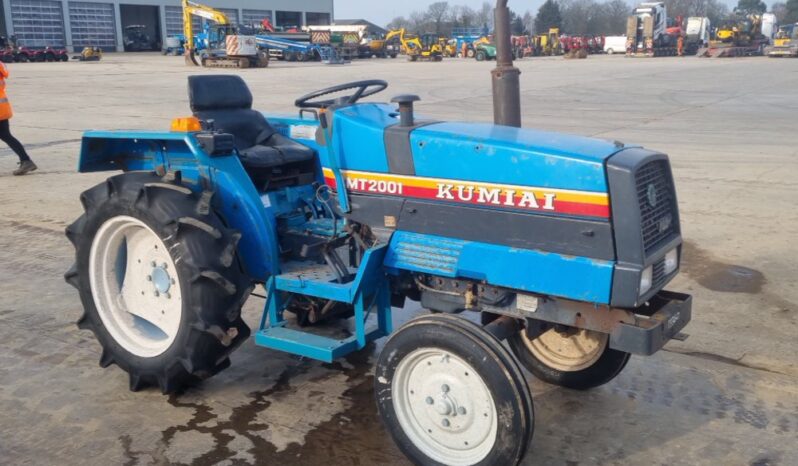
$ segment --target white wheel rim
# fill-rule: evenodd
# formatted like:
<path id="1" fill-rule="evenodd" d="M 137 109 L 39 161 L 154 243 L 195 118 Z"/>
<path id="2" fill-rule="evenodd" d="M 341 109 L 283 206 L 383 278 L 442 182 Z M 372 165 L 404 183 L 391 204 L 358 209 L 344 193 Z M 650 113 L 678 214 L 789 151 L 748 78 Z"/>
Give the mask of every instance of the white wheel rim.
<path id="1" fill-rule="evenodd" d="M 535 357 L 549 367 L 560 371 L 573 372 L 585 369 L 591 366 L 601 357 L 608 343 L 608 334 L 582 329 L 570 334 L 563 334 L 551 328 L 533 340 L 528 339 L 525 331 L 520 332 L 527 348 Z"/>
<path id="2" fill-rule="evenodd" d="M 91 247 L 89 262 L 89 277 L 94 303 L 104 326 L 116 342 L 129 352 L 140 357 L 155 357 L 166 351 L 174 341 L 179 330 L 182 313 L 182 295 L 175 264 L 162 240 L 155 232 L 140 220 L 127 216 L 118 216 L 107 220 L 97 231 Z"/>
<path id="3" fill-rule="evenodd" d="M 426 456 L 437 462 L 454 466 L 475 464 L 484 459 L 494 447 L 498 428 L 498 416 L 494 400 L 490 391 L 482 378 L 472 366 L 456 355 L 438 348 L 420 348 L 407 355 L 397 366 L 392 383 L 392 402 L 399 424 L 412 443 Z"/>

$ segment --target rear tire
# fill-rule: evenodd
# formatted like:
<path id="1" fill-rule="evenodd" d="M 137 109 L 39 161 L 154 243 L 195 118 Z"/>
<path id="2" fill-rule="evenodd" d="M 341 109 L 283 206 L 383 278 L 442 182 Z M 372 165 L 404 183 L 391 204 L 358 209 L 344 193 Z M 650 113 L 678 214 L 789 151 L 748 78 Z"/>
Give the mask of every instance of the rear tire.
<path id="1" fill-rule="evenodd" d="M 524 367 L 539 379 L 551 384 L 578 390 L 586 390 L 605 384 L 620 374 L 630 359 L 630 354 L 609 348 L 609 335 L 593 331 L 574 329 L 564 335 L 552 327 L 532 341 L 527 337 L 525 328 L 508 339 L 509 346 Z"/>
<path id="2" fill-rule="evenodd" d="M 86 212 L 67 228 L 66 235 L 76 248 L 76 263 L 65 275 L 66 281 L 78 289 L 85 310 L 78 322 L 79 328 L 91 330 L 102 346 L 101 367 L 116 364 L 129 374 L 129 384 L 132 392 L 150 386 L 158 386 L 163 393 L 172 393 L 192 383 L 212 376 L 230 365 L 229 354 L 249 337 L 250 331 L 241 318 L 241 308 L 251 289 L 251 283 L 241 270 L 236 252 L 240 234 L 225 227 L 211 207 L 212 195 L 199 196 L 177 182 L 165 180 L 152 173 L 132 172 L 115 176 L 83 193 L 80 197 Z"/>
<path id="3" fill-rule="evenodd" d="M 531 394 L 518 363 L 499 341 L 481 327 L 462 318 L 444 314 L 424 316 L 410 321 L 391 336 L 380 354 L 376 369 L 375 393 L 381 418 L 401 451 L 415 464 L 478 465 L 515 465 L 523 459 L 533 434 L 534 418 Z"/>

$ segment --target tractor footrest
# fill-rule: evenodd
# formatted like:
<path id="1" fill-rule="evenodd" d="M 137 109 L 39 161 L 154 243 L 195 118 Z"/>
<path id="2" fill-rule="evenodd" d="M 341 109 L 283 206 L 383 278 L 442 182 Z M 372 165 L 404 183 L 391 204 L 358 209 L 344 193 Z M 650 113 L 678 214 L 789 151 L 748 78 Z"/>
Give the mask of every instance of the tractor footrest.
<path id="1" fill-rule="evenodd" d="M 335 359 L 362 348 L 355 335 L 344 339 L 336 339 L 280 326 L 267 328 L 256 332 L 255 341 L 257 345 L 310 358 L 330 363 Z M 381 337 L 385 334 L 376 327 L 366 332 L 366 341 L 370 341 Z"/>
<path id="2" fill-rule="evenodd" d="M 303 262 L 290 262 L 283 265 L 284 273 L 274 277 L 275 286 L 277 290 L 284 291 L 352 304 L 354 298 L 353 281 L 357 269 L 350 269 L 348 276 L 342 278 L 345 283 L 338 283 L 339 278 L 330 267 L 325 264 L 319 264 Z"/>

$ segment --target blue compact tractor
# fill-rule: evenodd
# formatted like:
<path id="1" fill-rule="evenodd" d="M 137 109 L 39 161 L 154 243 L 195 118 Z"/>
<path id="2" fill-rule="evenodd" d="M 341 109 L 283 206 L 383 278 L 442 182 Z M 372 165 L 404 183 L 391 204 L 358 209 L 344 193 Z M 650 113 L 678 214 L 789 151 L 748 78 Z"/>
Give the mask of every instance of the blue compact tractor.
<path id="1" fill-rule="evenodd" d="M 76 262 L 65 278 L 78 289 L 85 311 L 77 324 L 92 331 L 102 346 L 101 367 L 115 364 L 128 373 L 132 391 L 154 385 L 169 394 L 227 368 L 230 354 L 252 334 L 256 345 L 328 362 L 364 348 L 369 342 L 388 335 L 376 364 L 375 391 L 379 413 L 398 446 L 411 460 L 423 464 L 515 464 L 523 457 L 533 431 L 533 402 L 522 367 L 547 383 L 575 389 L 595 388 L 617 376 L 633 354 L 650 355 L 681 334 L 691 315 L 691 297 L 662 289 L 678 273 L 682 241 L 675 189 L 668 158 L 660 153 L 616 142 L 521 129 L 517 70 L 511 62 L 506 0 L 497 7 L 499 56 L 493 78 L 496 124 L 441 122 L 413 117 L 414 95 L 399 95 L 387 103 L 359 102 L 387 88 L 385 81 L 359 81 L 318 91 L 297 99 L 298 116 L 264 114 L 252 109 L 252 95 L 242 78 L 232 75 L 191 76 L 188 83 L 192 117 L 175 120 L 170 132 L 90 131 L 83 136 L 79 167 L 80 172 L 122 171 L 80 196 L 85 212 L 65 232 L 76 249 Z M 240 309 L 257 284 L 266 289 L 264 314 L 253 333 L 242 319 Z M 394 332 L 391 314 L 411 300 L 432 312 L 410 320 Z M 327 331 L 331 322 L 350 325 L 346 334 Z"/>

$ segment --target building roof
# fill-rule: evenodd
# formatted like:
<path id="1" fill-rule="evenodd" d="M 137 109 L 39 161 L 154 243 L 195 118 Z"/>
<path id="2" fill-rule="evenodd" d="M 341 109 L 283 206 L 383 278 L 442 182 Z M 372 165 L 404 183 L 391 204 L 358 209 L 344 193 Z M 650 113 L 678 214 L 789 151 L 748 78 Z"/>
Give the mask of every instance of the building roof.
<path id="1" fill-rule="evenodd" d="M 364 19 L 337 19 L 333 22 L 337 25 L 354 25 L 367 26 L 369 32 L 376 34 L 383 35 L 388 33 L 388 30 L 377 25 L 371 22 Z"/>

